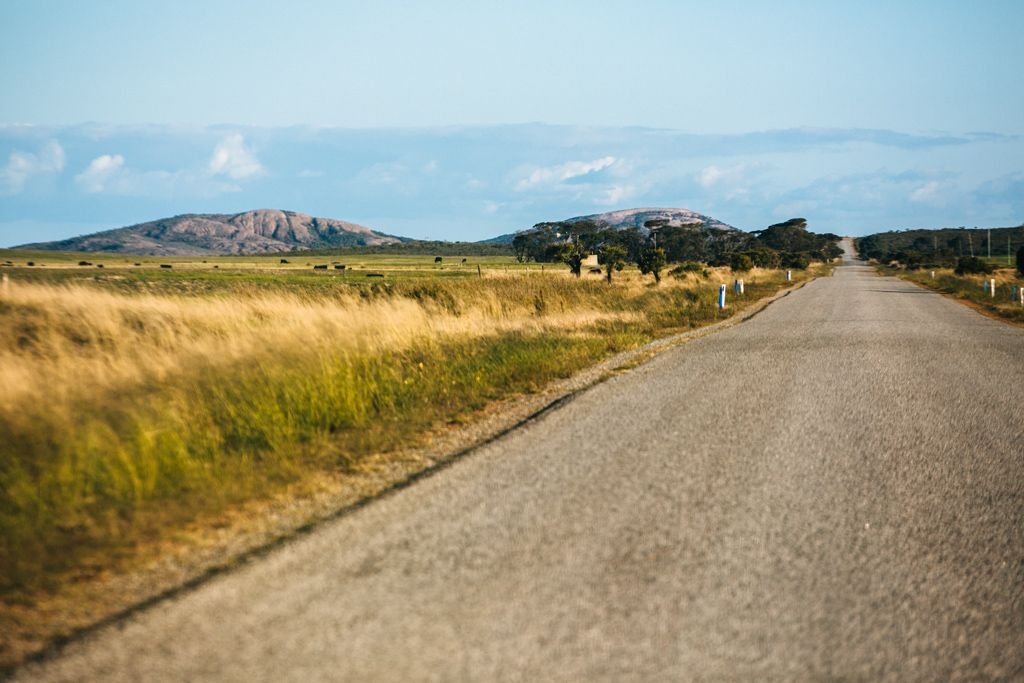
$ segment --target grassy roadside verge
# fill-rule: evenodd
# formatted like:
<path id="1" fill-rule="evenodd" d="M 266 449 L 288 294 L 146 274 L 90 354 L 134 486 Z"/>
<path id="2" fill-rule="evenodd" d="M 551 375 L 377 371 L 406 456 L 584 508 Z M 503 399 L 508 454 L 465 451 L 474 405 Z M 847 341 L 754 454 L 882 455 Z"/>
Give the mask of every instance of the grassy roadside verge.
<path id="1" fill-rule="evenodd" d="M 999 269 L 990 275 L 956 275 L 952 269 L 934 269 L 935 277 L 931 276 L 931 269 L 909 270 L 883 265 L 876 265 L 880 274 L 898 277 L 957 299 L 990 316 L 1019 325 L 1024 326 L 1024 307 L 1013 296 L 1013 286 L 1024 287 L 1024 278 L 1019 277 L 1015 271 L 1008 268 Z M 985 279 L 995 279 L 996 285 L 993 295 L 983 287 Z"/>
<path id="2" fill-rule="evenodd" d="M 23 606 L 91 575 L 130 566 L 140 546 L 156 543 L 189 522 L 275 494 L 321 473 L 346 473 L 369 458 L 396 452 L 439 425 L 464 420 L 491 401 L 534 390 L 609 356 L 665 335 L 719 321 L 786 286 L 781 272 L 748 273 L 747 295 L 721 314 L 714 303 L 719 282 L 732 278 L 726 270 L 652 285 L 635 273 L 626 273 L 613 284 L 549 273 L 489 277 L 471 281 L 428 278 L 383 285 L 334 288 L 262 288 L 251 282 L 196 294 L 183 274 L 179 295 L 168 282 L 155 294 L 124 290 L 121 280 L 87 285 L 14 282 L 0 303 L 0 372 L 7 381 L 0 403 L 0 577 L 3 602 Z M 13 653 L 0 651 L 0 663 Z"/>

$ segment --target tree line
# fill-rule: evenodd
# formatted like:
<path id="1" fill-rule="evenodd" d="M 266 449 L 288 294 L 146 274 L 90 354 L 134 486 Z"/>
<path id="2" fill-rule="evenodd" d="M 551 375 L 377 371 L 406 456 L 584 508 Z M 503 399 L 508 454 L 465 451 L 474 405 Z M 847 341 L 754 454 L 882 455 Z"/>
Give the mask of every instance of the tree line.
<path id="1" fill-rule="evenodd" d="M 808 231 L 806 219 L 794 218 L 751 233 L 709 228 L 702 223 L 671 225 L 664 218 L 644 222 L 644 228 L 615 229 L 601 222 L 586 220 L 539 223 L 529 230 L 516 234 L 511 245 L 518 262 L 563 263 L 579 278 L 586 256 L 596 254 L 608 280 L 627 263 L 635 263 L 643 274 L 651 274 L 659 282 L 662 270 L 670 263 L 701 263 L 711 266 L 728 266 L 737 271 L 746 271 L 754 267 L 804 269 L 812 262 L 838 257 L 843 253 L 838 244 L 840 237 L 833 234 L 816 234 Z"/>
<path id="2" fill-rule="evenodd" d="M 913 270 L 924 268 L 954 268 L 958 274 L 973 273 L 991 273 L 995 266 L 982 258 L 989 256 L 1011 260 L 1015 253 L 1018 270 L 1024 274 L 1024 225 L 1016 227 L 981 229 L 951 228 L 932 230 L 916 230 L 894 231 L 869 235 L 856 240 L 857 250 L 863 258 L 873 259 L 883 263 L 897 263 L 906 268 Z"/>

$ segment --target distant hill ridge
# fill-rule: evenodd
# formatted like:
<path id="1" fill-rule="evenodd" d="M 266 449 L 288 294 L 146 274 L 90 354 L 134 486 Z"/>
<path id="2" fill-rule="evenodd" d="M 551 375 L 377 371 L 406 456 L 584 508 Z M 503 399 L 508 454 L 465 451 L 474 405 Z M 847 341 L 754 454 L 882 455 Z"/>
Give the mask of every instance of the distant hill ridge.
<path id="1" fill-rule="evenodd" d="M 675 227 L 679 226 L 703 224 L 704 228 L 735 231 L 734 227 L 709 216 L 684 208 L 633 208 L 571 218 L 563 221 L 569 223 L 581 221 L 591 221 L 604 224 L 611 228 L 618 229 L 625 229 L 636 228 L 644 230 L 646 222 L 654 220 L 667 221 L 665 225 Z"/>
<path id="2" fill-rule="evenodd" d="M 644 224 L 652 220 L 665 221 L 664 225 L 675 227 L 686 225 L 701 226 L 708 229 L 739 232 L 738 229 L 714 218 L 685 208 L 633 208 L 573 217 L 558 222 L 569 223 L 589 221 L 601 224 L 609 228 L 618 230 L 637 229 L 646 234 L 648 230 Z M 505 234 L 483 241 L 487 244 L 511 244 L 517 234 L 531 230 L 531 227 L 517 232 Z"/>
<path id="3" fill-rule="evenodd" d="M 233 214 L 186 214 L 64 240 L 53 242 L 23 245 L 27 248 L 64 251 L 97 252 L 179 256 L 274 253 L 302 249 L 323 249 L 357 246 L 379 246 L 403 242 L 404 238 L 384 234 L 358 224 L 331 218 L 314 217 L 303 213 L 273 209 L 262 209 Z"/>

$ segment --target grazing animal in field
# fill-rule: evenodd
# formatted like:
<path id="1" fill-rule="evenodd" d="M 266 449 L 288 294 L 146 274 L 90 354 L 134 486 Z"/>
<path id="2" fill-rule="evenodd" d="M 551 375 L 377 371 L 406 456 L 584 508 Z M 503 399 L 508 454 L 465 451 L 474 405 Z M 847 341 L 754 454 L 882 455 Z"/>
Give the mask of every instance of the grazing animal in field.
<path id="1" fill-rule="evenodd" d="M 30 267 L 36 266 L 35 265 L 35 263 L 31 261 L 29 261 L 25 264 Z"/>
<path id="2" fill-rule="evenodd" d="M 160 268 L 165 269 L 172 269 L 173 267 L 173 265 L 169 264 L 160 264 Z"/>
<path id="3" fill-rule="evenodd" d="M 337 270 L 344 270 L 346 269 L 346 265 L 340 264 L 338 264 L 333 267 Z"/>
<path id="4" fill-rule="evenodd" d="M 91 263 L 83 260 L 78 263 L 79 266 L 90 266 L 93 264 Z"/>
<path id="5" fill-rule="evenodd" d="M 141 266 L 142 264 L 137 262 L 133 264 L 135 265 L 133 266 Z"/>
<path id="6" fill-rule="evenodd" d="M 442 259 L 443 260 L 441 256 L 436 256 L 434 260 L 435 265 L 436 264 L 439 263 L 442 263 Z"/>
<path id="7" fill-rule="evenodd" d="M 322 265 L 315 265 L 313 266 L 314 270 L 326 270 L 328 265 L 324 264 Z"/>
<path id="8" fill-rule="evenodd" d="M 289 264 L 289 261 L 286 259 L 280 259 L 280 264 Z"/>
<path id="9" fill-rule="evenodd" d="M 104 264 L 97 264 L 96 267 L 100 269 L 104 268 Z"/>

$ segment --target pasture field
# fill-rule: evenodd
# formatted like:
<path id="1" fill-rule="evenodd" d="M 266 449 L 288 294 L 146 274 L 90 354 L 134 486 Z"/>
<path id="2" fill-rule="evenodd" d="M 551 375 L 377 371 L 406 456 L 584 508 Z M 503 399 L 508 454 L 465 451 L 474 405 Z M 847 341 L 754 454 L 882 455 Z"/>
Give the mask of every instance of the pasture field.
<path id="1" fill-rule="evenodd" d="M 165 259 L 0 251 L 0 274 L 7 275 L 0 302 L 0 600 L 22 605 L 91 574 L 130 567 L 138 547 L 164 541 L 183 525 L 280 492 L 312 476 L 357 471 L 364 459 L 399 452 L 441 425 L 462 423 L 493 401 L 540 388 L 613 354 L 665 335 L 720 320 L 787 285 L 782 272 L 761 270 L 744 273 L 747 294 L 720 313 L 715 302 L 719 283 L 733 282 L 728 268 L 664 278 L 660 284 L 628 267 L 609 284 L 595 274 L 573 279 L 565 267 L 516 264 L 510 257 L 446 258 L 395 256 Z M 315 271 L 305 262 L 330 264 L 332 259 L 350 266 L 344 271 Z M 813 273 L 793 272 L 797 281 Z M 364 269 L 384 276 L 366 278 Z"/>

